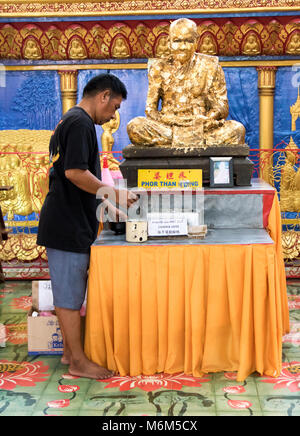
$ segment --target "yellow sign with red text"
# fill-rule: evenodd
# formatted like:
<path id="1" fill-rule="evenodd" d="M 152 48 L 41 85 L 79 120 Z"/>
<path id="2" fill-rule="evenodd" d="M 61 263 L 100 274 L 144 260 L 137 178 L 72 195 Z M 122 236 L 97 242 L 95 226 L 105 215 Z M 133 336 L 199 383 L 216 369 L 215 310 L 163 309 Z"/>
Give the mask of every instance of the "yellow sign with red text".
<path id="1" fill-rule="evenodd" d="M 140 169 L 138 171 L 138 187 L 146 189 L 202 189 L 202 169 Z"/>

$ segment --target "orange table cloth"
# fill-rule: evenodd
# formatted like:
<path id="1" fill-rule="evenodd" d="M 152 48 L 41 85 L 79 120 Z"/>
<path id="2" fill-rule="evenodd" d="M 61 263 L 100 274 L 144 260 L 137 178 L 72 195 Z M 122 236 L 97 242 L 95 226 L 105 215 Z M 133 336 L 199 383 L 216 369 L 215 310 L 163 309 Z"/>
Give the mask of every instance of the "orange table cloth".
<path id="1" fill-rule="evenodd" d="M 268 221 L 268 230 L 275 244 L 222 245 L 122 246 L 92 246 L 91 251 L 85 341 L 85 352 L 92 361 L 117 372 L 122 376 L 150 375 L 161 372 L 172 374 L 182 372 L 198 377 L 204 373 L 224 371 L 237 371 L 237 380 L 241 381 L 254 371 L 276 377 L 281 372 L 282 356 L 282 336 L 289 331 L 289 320 L 284 265 L 281 248 L 281 221 L 278 198 L 275 194 Z"/>

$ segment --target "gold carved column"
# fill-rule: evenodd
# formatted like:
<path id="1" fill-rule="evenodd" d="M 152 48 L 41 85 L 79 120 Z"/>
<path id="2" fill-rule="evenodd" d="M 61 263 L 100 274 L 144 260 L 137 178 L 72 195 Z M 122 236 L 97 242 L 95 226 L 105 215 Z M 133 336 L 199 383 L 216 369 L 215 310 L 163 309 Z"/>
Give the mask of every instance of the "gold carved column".
<path id="1" fill-rule="evenodd" d="M 62 70 L 58 72 L 60 76 L 60 86 L 62 102 L 62 110 L 63 114 L 68 111 L 71 107 L 75 106 L 77 102 L 77 82 L 78 70 Z"/>
<path id="2" fill-rule="evenodd" d="M 267 183 L 270 181 L 270 177 L 273 167 L 272 148 L 273 150 L 273 135 L 274 131 L 273 127 L 274 119 L 274 104 L 275 82 L 277 67 L 271 66 L 257 66 L 258 76 L 259 106 L 259 147 L 261 151 L 260 154 L 260 177 L 264 179 Z M 263 150 L 267 150 L 264 154 Z"/>

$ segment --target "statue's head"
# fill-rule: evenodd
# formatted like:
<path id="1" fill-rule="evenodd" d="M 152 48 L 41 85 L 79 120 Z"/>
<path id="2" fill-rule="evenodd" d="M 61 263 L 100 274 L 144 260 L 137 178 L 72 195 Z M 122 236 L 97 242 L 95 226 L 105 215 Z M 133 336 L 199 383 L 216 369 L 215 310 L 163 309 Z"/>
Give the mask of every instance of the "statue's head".
<path id="1" fill-rule="evenodd" d="M 183 64 L 189 62 L 196 50 L 198 40 L 198 36 L 197 27 L 195 22 L 189 19 L 181 18 L 171 23 L 169 32 L 170 38 L 170 44 L 171 54 L 173 58 Z"/>

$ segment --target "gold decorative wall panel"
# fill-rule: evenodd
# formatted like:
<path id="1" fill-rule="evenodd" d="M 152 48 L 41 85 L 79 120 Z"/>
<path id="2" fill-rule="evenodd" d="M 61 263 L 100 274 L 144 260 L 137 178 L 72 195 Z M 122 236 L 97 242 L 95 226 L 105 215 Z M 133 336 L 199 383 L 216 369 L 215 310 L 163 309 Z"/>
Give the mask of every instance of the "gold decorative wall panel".
<path id="1" fill-rule="evenodd" d="M 15 215 L 27 216 L 34 212 L 39 213 L 48 190 L 48 151 L 49 141 L 52 131 L 12 130 L 2 130 L 0 133 L 0 185 L 7 186 L 13 186 L 12 191 L 2 191 L 0 194 L 1 208 L 4 215 L 7 215 L 8 225 L 13 221 Z"/>
<path id="2" fill-rule="evenodd" d="M 170 20 L 145 22 L 134 20 L 125 22 L 111 21 L 101 22 L 93 21 L 83 23 L 55 22 L 23 24 L 10 23 L 0 24 L 0 58 L 4 59 L 49 60 L 55 61 L 62 60 L 108 59 L 143 59 L 164 56 L 168 53 L 168 37 Z M 279 56 L 283 55 L 296 56 L 300 55 L 300 17 L 261 17 L 253 19 L 246 18 L 218 19 L 195 19 L 199 35 L 198 52 L 214 55 L 225 56 L 254 56 L 262 55 Z"/>
<path id="3" fill-rule="evenodd" d="M 11 261 L 15 259 L 22 262 L 26 262 L 35 260 L 40 257 L 44 260 L 47 260 L 47 257 L 45 247 L 38 246 L 36 243 L 36 234 L 27 234 L 23 233 L 21 234 L 13 235 L 9 236 L 8 240 L 3 243 L 2 244 L 0 255 L 0 260 L 3 262 L 7 262 Z"/>
<path id="4" fill-rule="evenodd" d="M 3 214 L 7 216 L 6 226 L 10 228 L 14 227 L 18 229 L 16 234 L 10 234 L 8 240 L 2 242 L 0 253 L 0 260 L 4 262 L 15 260 L 22 262 L 26 262 L 35 260 L 39 258 L 46 260 L 45 248 L 36 246 L 36 233 L 30 233 L 30 228 L 38 225 L 38 220 L 26 220 L 25 218 L 33 212 L 39 214 L 46 195 L 48 191 L 48 162 L 49 164 L 48 152 L 49 142 L 52 132 L 47 130 L 2 130 L 0 133 L 0 185 L 6 185 L 13 186 L 12 191 L 2 191 L 0 194 L 0 201 Z M 15 219 L 15 215 L 24 217 L 24 220 Z M 24 233 L 24 228 L 28 229 L 29 233 Z"/>
<path id="5" fill-rule="evenodd" d="M 169 0 L 165 1 L 161 0 L 151 0 L 147 1 L 143 0 L 103 0 L 84 2 L 80 2 L 77 0 L 71 0 L 62 2 L 54 0 L 37 0 L 32 2 L 29 0 L 0 0 L 0 14 L 3 16 L 13 17 L 22 16 L 72 16 L 76 15 L 83 16 L 141 14 L 160 14 L 168 12 L 173 13 L 179 12 L 183 14 L 192 13 L 198 13 L 246 11 L 282 10 L 288 8 L 291 10 L 295 9 L 299 9 L 299 0 L 189 0 Z"/>

